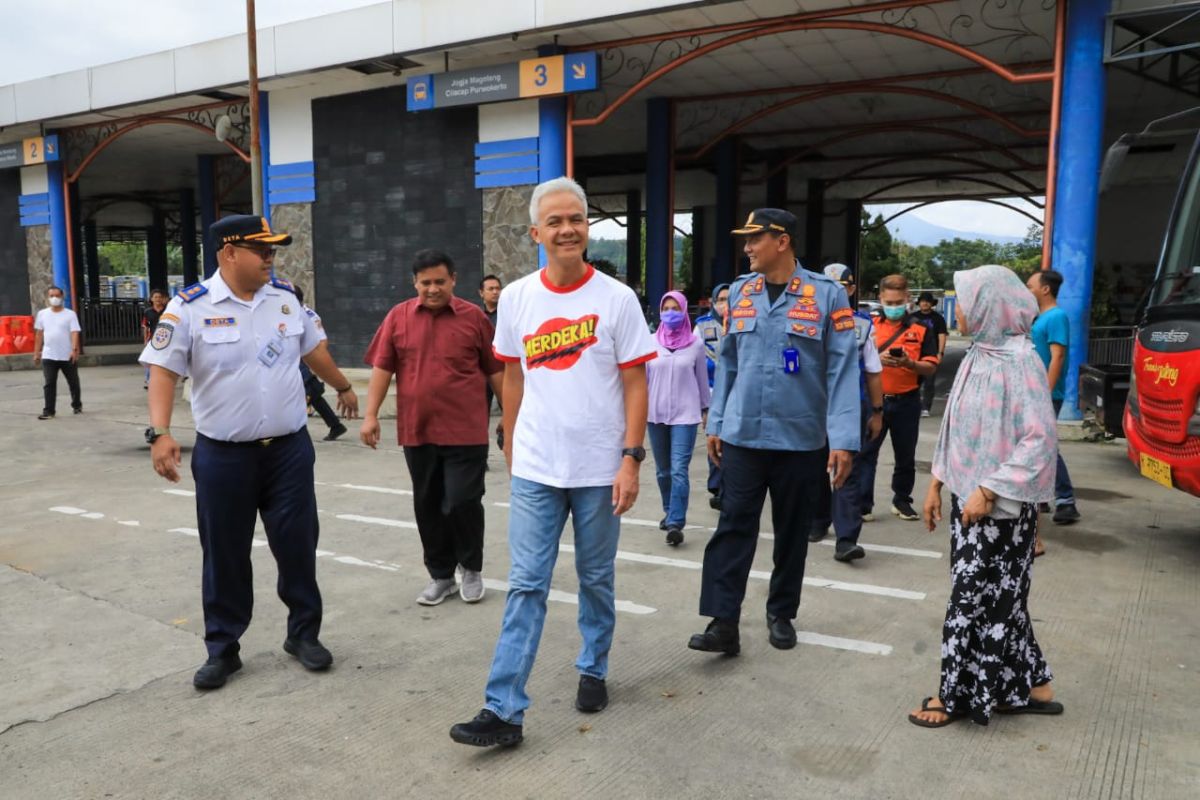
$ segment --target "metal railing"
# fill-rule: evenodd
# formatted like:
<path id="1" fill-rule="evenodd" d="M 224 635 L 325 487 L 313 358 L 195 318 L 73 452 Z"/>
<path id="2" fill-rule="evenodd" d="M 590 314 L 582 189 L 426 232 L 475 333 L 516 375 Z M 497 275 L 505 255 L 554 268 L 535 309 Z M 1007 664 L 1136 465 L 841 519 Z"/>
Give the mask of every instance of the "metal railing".
<path id="1" fill-rule="evenodd" d="M 1132 363 L 1134 326 L 1102 326 L 1090 328 L 1087 363 L 1098 366 L 1119 365 L 1128 365 Z"/>
<path id="2" fill-rule="evenodd" d="M 94 345 L 123 344 L 141 344 L 143 340 L 142 333 L 143 310 L 150 301 L 139 298 L 81 298 L 77 311 L 82 329 L 84 343 Z"/>

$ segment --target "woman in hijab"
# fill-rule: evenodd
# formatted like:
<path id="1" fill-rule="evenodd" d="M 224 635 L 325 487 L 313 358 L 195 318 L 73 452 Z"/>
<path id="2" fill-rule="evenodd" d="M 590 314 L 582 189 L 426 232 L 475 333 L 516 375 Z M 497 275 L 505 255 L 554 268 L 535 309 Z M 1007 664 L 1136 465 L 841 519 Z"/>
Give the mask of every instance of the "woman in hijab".
<path id="1" fill-rule="evenodd" d="M 712 388 L 714 381 L 716 364 L 719 354 L 720 343 L 724 334 L 725 318 L 728 308 L 729 283 L 721 283 L 714 288 L 711 298 L 711 311 L 697 318 L 693 333 L 703 341 L 707 364 L 708 386 Z M 709 458 L 708 463 L 709 470 L 707 484 L 707 488 L 710 495 L 709 503 L 712 508 L 719 510 L 721 506 L 721 486 L 719 466 Z"/>
<path id="2" fill-rule="evenodd" d="M 649 393 L 648 431 L 656 468 L 656 476 L 665 515 L 659 526 L 666 531 L 666 543 L 675 547 L 682 543 L 689 495 L 689 465 L 695 445 L 697 428 L 706 416 L 710 395 L 703 341 L 693 333 L 686 310 L 687 299 L 678 291 L 665 293 L 660 303 L 660 324 L 655 333 L 658 343 L 657 357 L 647 364 Z"/>
<path id="3" fill-rule="evenodd" d="M 933 478 L 924 506 L 924 519 L 931 532 L 942 517 L 942 486 L 950 489 L 950 531 L 952 540 L 951 591 L 943 631 L 940 691 L 937 698 L 927 698 L 908 718 L 922 727 L 941 727 L 968 716 L 986 726 L 992 713 L 1060 714 L 1064 707 L 1053 699 L 1052 676 L 1035 638 L 1027 608 L 1039 503 L 1054 497 L 1057 434 L 1047 377 L 1030 339 L 1030 330 L 1038 308 L 1019 278 L 1006 267 L 991 265 L 954 274 L 960 331 L 973 337 L 973 345 L 964 359 L 952 387 L 933 460 Z"/>

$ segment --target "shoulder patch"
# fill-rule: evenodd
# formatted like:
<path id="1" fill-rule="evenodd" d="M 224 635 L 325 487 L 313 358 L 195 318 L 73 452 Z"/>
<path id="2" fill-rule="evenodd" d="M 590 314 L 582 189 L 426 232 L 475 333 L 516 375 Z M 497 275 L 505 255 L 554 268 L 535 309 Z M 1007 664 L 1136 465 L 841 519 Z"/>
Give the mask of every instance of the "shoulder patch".
<path id="1" fill-rule="evenodd" d="M 271 281 L 272 286 L 294 293 L 296 288 L 287 280 L 272 276 Z"/>
<path id="2" fill-rule="evenodd" d="M 837 320 L 852 317 L 853 313 L 851 309 L 847 307 L 843 307 L 835 310 L 830 315 L 832 319 Z"/>
<path id="3" fill-rule="evenodd" d="M 208 288 L 201 283 L 196 283 L 181 290 L 177 296 L 185 303 L 189 303 L 200 297 L 208 292 Z"/>

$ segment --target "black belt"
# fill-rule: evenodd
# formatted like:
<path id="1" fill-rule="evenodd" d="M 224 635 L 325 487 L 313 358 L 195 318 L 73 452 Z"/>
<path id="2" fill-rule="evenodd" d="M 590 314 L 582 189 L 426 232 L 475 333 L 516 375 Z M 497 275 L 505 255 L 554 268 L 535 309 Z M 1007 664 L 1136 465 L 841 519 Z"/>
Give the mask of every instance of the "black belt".
<path id="1" fill-rule="evenodd" d="M 883 400 L 893 400 L 910 396 L 920 393 L 920 388 L 917 388 L 904 393 L 896 394 L 883 394 Z"/>
<path id="2" fill-rule="evenodd" d="M 197 432 L 197 436 L 213 444 L 225 447 L 266 447 L 273 443 L 285 441 L 297 435 L 307 428 L 303 428 L 297 431 L 279 436 L 262 438 L 254 440 L 242 441 L 229 441 L 213 439 Z"/>

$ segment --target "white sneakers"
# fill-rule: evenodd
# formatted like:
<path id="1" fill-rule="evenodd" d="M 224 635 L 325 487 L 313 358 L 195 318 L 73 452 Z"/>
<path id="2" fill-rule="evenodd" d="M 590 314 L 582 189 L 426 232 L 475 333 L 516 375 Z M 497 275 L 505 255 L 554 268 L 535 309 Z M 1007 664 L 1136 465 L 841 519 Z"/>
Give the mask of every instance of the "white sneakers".
<path id="1" fill-rule="evenodd" d="M 428 606 L 434 606 L 439 604 L 457 591 L 464 602 L 473 604 L 483 599 L 485 591 L 481 572 L 461 568 L 461 586 L 454 578 L 444 579 L 432 579 L 416 599 L 417 604 Z"/>

